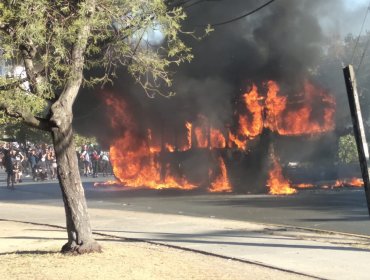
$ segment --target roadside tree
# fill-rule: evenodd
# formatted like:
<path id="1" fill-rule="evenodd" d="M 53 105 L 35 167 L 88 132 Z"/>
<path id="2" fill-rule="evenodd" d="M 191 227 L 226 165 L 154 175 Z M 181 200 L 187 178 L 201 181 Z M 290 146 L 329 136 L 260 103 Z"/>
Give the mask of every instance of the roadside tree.
<path id="1" fill-rule="evenodd" d="M 9 63 L 20 67 L 25 71 L 20 75 L 0 78 L 0 109 L 8 117 L 15 118 L 33 127 L 50 133 L 55 149 L 58 166 L 58 176 L 65 208 L 68 242 L 61 248 L 64 253 L 87 253 L 101 250 L 100 245 L 93 239 L 83 187 L 81 182 L 73 139 L 72 108 L 81 86 L 92 86 L 109 82 L 118 67 L 124 67 L 143 88 L 150 95 L 158 93 L 158 86 L 171 85 L 171 78 L 168 71 L 169 67 L 191 60 L 190 49 L 180 40 L 181 27 L 180 23 L 185 17 L 183 10 L 172 1 L 158 0 L 151 1 L 141 0 L 101 0 L 68 1 L 30 0 L 5 0 L 0 2 L 0 47 L 3 58 Z M 99 76 L 85 77 L 83 72 L 99 66 Z M 162 43 L 156 44 L 150 40 L 153 36 Z"/>

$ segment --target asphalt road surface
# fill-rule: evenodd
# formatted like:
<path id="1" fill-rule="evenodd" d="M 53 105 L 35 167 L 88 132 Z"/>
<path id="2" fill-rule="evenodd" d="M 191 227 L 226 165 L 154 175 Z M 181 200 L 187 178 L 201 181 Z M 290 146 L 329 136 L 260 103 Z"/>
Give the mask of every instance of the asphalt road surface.
<path id="1" fill-rule="evenodd" d="M 364 235 L 370 236 L 370 221 L 367 211 L 364 189 L 348 188 L 329 190 L 318 189 L 308 190 L 301 190 L 298 194 L 287 196 L 255 195 L 212 194 L 196 191 L 189 192 L 173 190 L 130 190 L 118 187 L 94 187 L 93 183 L 97 179 L 89 178 L 83 178 L 89 208 L 108 209 L 173 214 L 257 222 L 261 223 L 289 225 Z M 35 204 L 62 205 L 62 201 L 59 186 L 56 181 L 33 182 L 27 178 L 23 183 L 17 185 L 14 191 L 3 189 L 0 193 L 0 201 L 5 202 Z M 3 172 L 0 177 L 0 187 L 5 189 L 5 180 Z M 100 182 L 104 178 L 99 178 Z"/>

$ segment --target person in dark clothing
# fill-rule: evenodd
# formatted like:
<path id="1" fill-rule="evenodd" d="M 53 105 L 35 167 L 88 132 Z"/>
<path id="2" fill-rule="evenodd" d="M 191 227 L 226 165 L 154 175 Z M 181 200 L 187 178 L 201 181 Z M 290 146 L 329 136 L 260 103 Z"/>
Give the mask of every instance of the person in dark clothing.
<path id="1" fill-rule="evenodd" d="M 4 166 L 6 170 L 7 174 L 7 188 L 11 188 L 14 189 L 15 177 L 14 171 L 13 168 L 13 164 L 14 160 L 13 160 L 11 151 L 7 149 L 3 149 L 3 153 L 4 155 L 3 160 Z"/>
<path id="2" fill-rule="evenodd" d="M 93 177 L 98 177 L 98 165 L 100 157 L 100 156 L 96 149 L 93 149 L 93 150 L 91 154 L 91 159 L 93 171 Z"/>
<path id="3" fill-rule="evenodd" d="M 33 148 L 30 153 L 28 157 L 28 161 L 29 161 L 32 172 L 33 178 L 35 178 L 35 168 L 37 164 L 37 160 L 38 158 L 36 154 L 36 152 Z"/>

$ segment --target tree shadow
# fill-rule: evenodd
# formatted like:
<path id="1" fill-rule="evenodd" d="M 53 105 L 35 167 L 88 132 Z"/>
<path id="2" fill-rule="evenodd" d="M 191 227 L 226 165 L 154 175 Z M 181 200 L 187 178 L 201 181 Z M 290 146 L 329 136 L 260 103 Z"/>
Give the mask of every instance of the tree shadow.
<path id="1" fill-rule="evenodd" d="M 0 256 L 11 255 L 53 255 L 60 254 L 60 251 L 52 250 L 32 250 L 26 251 L 28 250 L 21 250 L 23 251 L 18 251 L 6 252 L 0 253 Z"/>
<path id="2" fill-rule="evenodd" d="M 311 240 L 305 240 L 301 238 L 298 239 L 293 237 L 282 238 L 281 243 L 276 242 L 279 238 L 263 235 L 265 236 L 258 237 L 262 240 L 255 243 L 241 240 L 237 241 L 222 239 L 202 239 L 212 237 L 207 233 L 194 235 L 190 234 L 164 233 L 149 232 L 145 233 L 152 236 L 137 238 L 132 240 L 140 241 L 158 243 L 163 245 L 172 244 L 192 244 L 197 246 L 201 244 L 203 245 L 218 246 L 230 246 L 253 247 L 275 248 L 295 249 L 321 250 L 340 251 L 365 252 L 370 252 L 370 249 L 366 248 L 347 246 L 344 244 L 332 244 L 329 242 L 324 242 L 329 245 L 324 245 L 322 240 L 317 241 Z M 313 243 L 311 244 L 293 244 L 298 241 Z M 245 236 L 246 240 L 251 236 Z M 129 230 L 125 233 L 131 233 Z"/>

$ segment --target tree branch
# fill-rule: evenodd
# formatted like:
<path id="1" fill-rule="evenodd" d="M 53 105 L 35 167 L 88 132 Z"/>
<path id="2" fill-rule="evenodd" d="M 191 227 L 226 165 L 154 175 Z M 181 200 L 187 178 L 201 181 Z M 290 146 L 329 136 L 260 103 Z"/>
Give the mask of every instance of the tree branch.
<path id="1" fill-rule="evenodd" d="M 23 78 L 19 80 L 6 84 L 2 85 L 0 85 L 0 91 L 5 91 L 13 89 L 17 87 L 23 83 L 28 81 L 28 80 L 27 76 L 26 78 Z"/>
<path id="2" fill-rule="evenodd" d="M 38 117 L 34 116 L 30 111 L 26 109 L 16 108 L 4 102 L 0 102 L 0 110 L 5 112 L 8 116 L 15 118 L 19 118 L 21 119 L 28 125 L 35 128 L 46 131 L 51 131 L 51 126 L 52 128 L 51 122 L 45 119 Z"/>
<path id="3" fill-rule="evenodd" d="M 34 46 L 33 42 L 29 41 L 28 44 L 24 44 L 20 45 L 19 49 L 20 49 L 24 63 L 25 68 L 27 76 L 30 86 L 30 90 L 33 94 L 37 95 L 38 92 L 37 75 L 34 68 L 33 58 L 35 57 L 37 51 L 35 46 Z"/>
<path id="4" fill-rule="evenodd" d="M 11 36 L 15 35 L 14 34 L 14 30 L 12 26 L 11 28 L 11 25 L 7 23 L 0 22 L 0 31 L 2 31 Z"/>
<path id="5" fill-rule="evenodd" d="M 20 79 L 13 82 L 10 82 L 6 84 L 0 85 L 0 91 L 5 91 L 14 89 L 18 87 L 22 84 L 26 82 L 29 82 L 29 78 L 27 77 Z M 40 71 L 35 73 L 35 79 L 39 77 L 41 75 L 45 73 L 45 69 L 44 69 Z M 29 92 L 28 90 L 27 92 Z"/>
<path id="6" fill-rule="evenodd" d="M 83 18 L 84 22 L 77 32 L 77 39 L 72 48 L 71 65 L 69 76 L 66 81 L 64 89 L 59 96 L 57 101 L 51 106 L 52 115 L 50 121 L 62 131 L 66 132 L 70 127 L 73 119 L 72 108 L 74 102 L 77 96 L 83 80 L 83 72 L 85 59 L 84 55 L 87 47 L 89 37 L 91 33 L 91 24 L 90 20 L 94 13 L 96 5 L 96 0 L 86 0 L 85 3 L 88 8 Z"/>

